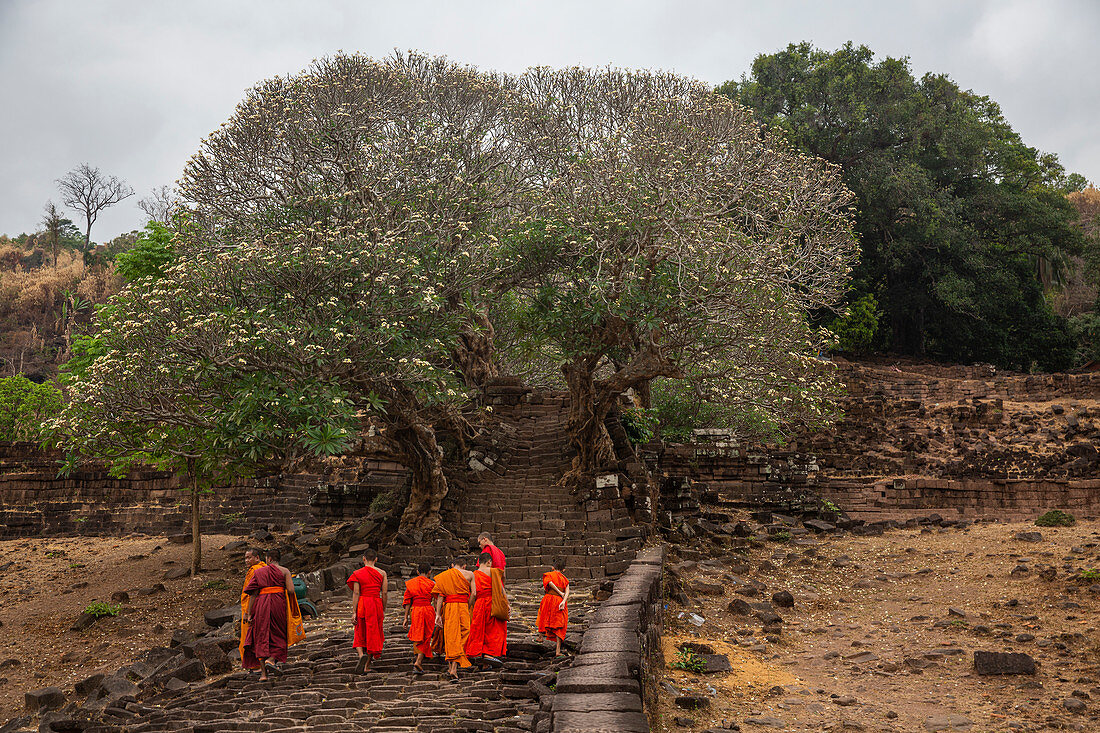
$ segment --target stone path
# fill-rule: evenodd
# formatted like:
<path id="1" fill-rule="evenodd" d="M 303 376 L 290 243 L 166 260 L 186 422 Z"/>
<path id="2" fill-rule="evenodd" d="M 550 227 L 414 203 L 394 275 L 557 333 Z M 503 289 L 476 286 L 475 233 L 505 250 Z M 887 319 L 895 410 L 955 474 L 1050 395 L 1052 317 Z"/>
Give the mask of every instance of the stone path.
<path id="1" fill-rule="evenodd" d="M 330 604 L 326 617 L 309 625 L 309 638 L 292 648 L 283 673 L 266 683 L 241 670 L 211 683 L 165 691 L 141 702 L 130 702 L 106 710 L 102 721 L 125 733 L 180 731 L 184 733 L 213 733 L 243 730 L 282 733 L 305 731 L 409 731 L 443 733 L 474 731 L 501 733 L 548 730 L 552 687 L 558 671 L 569 661 L 553 659 L 552 646 L 538 639 L 527 626 L 534 623 L 539 596 L 527 589 L 513 590 L 513 617 L 509 624 L 508 655 L 502 670 L 465 670 L 459 685 L 448 682 L 441 666 L 428 662 L 428 673 L 418 678 L 411 673 L 412 647 L 400 625 L 401 608 L 392 604 L 386 614 L 386 646 L 382 656 L 365 675 L 354 675 L 355 655 L 351 645 L 350 598 Z M 570 619 L 580 620 L 587 614 L 589 594 L 579 593 Z"/>

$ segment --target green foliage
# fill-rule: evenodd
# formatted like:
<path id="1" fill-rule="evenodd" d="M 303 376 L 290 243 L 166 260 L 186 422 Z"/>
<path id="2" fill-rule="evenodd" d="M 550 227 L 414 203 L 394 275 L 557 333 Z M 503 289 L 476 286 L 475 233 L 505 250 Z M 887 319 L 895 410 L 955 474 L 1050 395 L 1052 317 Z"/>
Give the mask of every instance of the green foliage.
<path id="1" fill-rule="evenodd" d="M 110 617 L 117 616 L 121 610 L 121 606 L 117 605 L 113 605 L 105 602 L 94 602 L 85 607 L 83 612 L 96 618 Z"/>
<path id="2" fill-rule="evenodd" d="M 756 57 L 749 76 L 719 89 L 754 109 L 772 127 L 783 130 L 798 147 L 842 167 L 845 182 L 858 198 L 856 226 L 863 252 L 852 283 L 857 299 L 873 294 L 883 311 L 879 340 L 888 339 L 891 349 L 959 361 L 984 361 L 1019 370 L 1066 368 L 1073 358 L 1074 346 L 1064 320 L 1050 311 L 1043 284 L 1061 279 L 1070 255 L 1080 253 L 1083 241 L 1065 192 L 1081 186 L 1079 178 L 1067 176 L 1054 155 L 1042 154 L 1024 144 L 991 99 L 962 89 L 945 76 L 930 74 L 915 80 L 906 59 L 875 59 L 871 49 L 850 43 L 832 53 L 801 43 L 778 53 Z"/>
<path id="3" fill-rule="evenodd" d="M 369 506 L 369 512 L 374 513 L 389 514 L 397 507 L 401 497 L 396 489 L 377 494 L 372 500 Z"/>
<path id="4" fill-rule="evenodd" d="M 839 349 L 845 352 L 856 354 L 862 354 L 871 350 L 874 345 L 881 315 L 877 301 L 872 294 L 865 294 L 851 303 L 846 313 L 832 321 L 828 329 L 837 336 Z"/>
<path id="5" fill-rule="evenodd" d="M 117 272 L 129 283 L 144 277 L 159 278 L 163 276 L 166 268 L 172 263 L 176 255 L 173 240 L 173 232 L 164 224 L 151 220 L 139 235 L 135 243 L 128 250 L 120 252 L 115 259 Z"/>
<path id="6" fill-rule="evenodd" d="M 1085 570 L 1082 570 L 1080 575 L 1081 579 L 1091 582 L 1100 581 L 1100 570 L 1094 569 L 1089 569 Z"/>
<path id="7" fill-rule="evenodd" d="M 12 377 L 0 378 L 0 440 L 11 441 L 39 441 L 47 438 L 50 434 L 48 422 L 60 412 L 62 405 L 60 391 L 50 383 L 37 384 L 21 375 Z"/>
<path id="8" fill-rule="evenodd" d="M 222 519 L 226 524 L 231 525 L 237 523 L 243 519 L 243 512 L 229 512 L 222 514 Z"/>
<path id="9" fill-rule="evenodd" d="M 622 411 L 619 418 L 630 441 L 634 445 L 640 445 L 648 443 L 654 436 L 659 422 L 659 418 L 654 410 L 642 408 L 630 408 Z"/>
<path id="10" fill-rule="evenodd" d="M 679 669 L 698 674 L 706 672 L 706 661 L 690 649 L 682 648 L 677 651 L 677 658 L 670 666 L 675 669 Z"/>
<path id="11" fill-rule="evenodd" d="M 792 537 L 791 533 L 786 530 L 779 530 L 773 534 L 769 535 L 769 539 L 778 543 L 787 543 L 791 541 Z"/>
<path id="12" fill-rule="evenodd" d="M 1044 527 L 1069 526 L 1074 526 L 1076 521 L 1074 516 L 1059 510 L 1051 510 L 1038 517 L 1035 521 L 1035 525 Z"/>
<path id="13" fill-rule="evenodd" d="M 225 590 L 229 588 L 229 584 L 223 579 L 213 579 L 204 583 L 204 588 L 211 590 Z"/>

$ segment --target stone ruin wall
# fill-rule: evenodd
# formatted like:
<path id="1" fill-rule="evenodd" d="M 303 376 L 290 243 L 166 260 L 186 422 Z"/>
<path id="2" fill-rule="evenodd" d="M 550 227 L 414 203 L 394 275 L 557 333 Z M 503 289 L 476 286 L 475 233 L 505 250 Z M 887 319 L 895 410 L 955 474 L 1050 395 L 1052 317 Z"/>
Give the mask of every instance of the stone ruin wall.
<path id="1" fill-rule="evenodd" d="M 991 368 L 914 364 L 863 364 L 840 361 L 838 367 L 849 394 L 842 403 L 844 418 L 830 429 L 798 436 L 783 447 L 735 443 L 720 431 L 699 431 L 695 443 L 667 446 L 656 461 L 661 474 L 661 504 L 665 520 L 697 510 L 699 499 L 730 506 L 768 506 L 795 511 L 826 499 L 858 518 L 870 520 L 937 514 L 948 517 L 1032 518 L 1050 509 L 1062 509 L 1083 517 L 1100 516 L 1100 456 L 1095 445 L 1100 436 L 1100 373 L 1035 375 L 997 374 Z"/>
<path id="2" fill-rule="evenodd" d="M 104 465 L 86 464 L 66 477 L 59 477 L 60 451 L 44 451 L 28 443 L 0 443 L 0 539 L 59 534 L 115 535 L 129 533 L 170 534 L 190 532 L 190 497 L 180 476 L 157 470 L 137 470 L 122 478 L 112 477 Z M 327 520 L 365 516 L 377 494 L 405 485 L 407 469 L 393 462 L 363 460 L 353 476 L 293 474 L 241 481 L 202 497 L 203 532 L 240 532 L 252 528 L 285 529 L 294 524 L 314 525 Z"/>

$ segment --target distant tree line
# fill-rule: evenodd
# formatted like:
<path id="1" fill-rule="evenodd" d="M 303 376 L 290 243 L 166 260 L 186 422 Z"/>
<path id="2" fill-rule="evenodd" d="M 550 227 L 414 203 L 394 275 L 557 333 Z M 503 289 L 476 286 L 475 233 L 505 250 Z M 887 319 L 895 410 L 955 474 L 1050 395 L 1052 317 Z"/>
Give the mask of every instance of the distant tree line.
<path id="1" fill-rule="evenodd" d="M 1055 157 L 1025 145 L 990 98 L 963 89 L 942 74 L 913 77 L 907 59 L 876 58 L 868 47 L 849 44 L 831 53 L 803 43 L 756 58 L 748 75 L 720 86 L 720 91 L 756 111 L 762 124 L 781 131 L 802 150 L 839 165 L 846 185 L 856 194 L 856 227 L 862 250 L 848 298 L 860 323 L 835 322 L 852 350 L 871 349 L 964 362 L 982 361 L 1017 370 L 1068 368 L 1083 356 L 1069 321 L 1051 305 L 1080 264 L 1074 258 L 1095 258 L 1098 242 L 1078 225 L 1078 213 L 1066 195 L 1086 188 L 1084 178 L 1066 172 Z"/>

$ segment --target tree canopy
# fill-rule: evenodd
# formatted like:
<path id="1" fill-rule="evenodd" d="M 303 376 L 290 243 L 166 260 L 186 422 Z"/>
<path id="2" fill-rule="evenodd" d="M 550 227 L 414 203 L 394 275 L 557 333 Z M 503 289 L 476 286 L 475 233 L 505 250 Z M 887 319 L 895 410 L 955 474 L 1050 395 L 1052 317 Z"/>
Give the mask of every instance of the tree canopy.
<path id="1" fill-rule="evenodd" d="M 627 389 L 646 393 L 653 378 L 680 380 L 695 401 L 716 405 L 744 429 L 821 419 L 829 410 L 830 381 L 826 367 L 816 359 L 827 336 L 808 324 L 808 311 L 833 305 L 843 294 L 856 250 L 850 219 L 850 197 L 834 167 L 796 151 L 775 134 L 762 133 L 749 111 L 693 81 L 676 75 L 610 70 L 532 70 L 519 79 L 521 92 L 534 111 L 527 137 L 535 146 L 530 155 L 544 176 L 536 189 L 536 216 L 521 244 L 527 257 L 552 255 L 545 275 L 519 285 L 523 327 L 537 347 L 563 371 L 571 393 L 571 425 L 579 475 L 592 472 L 608 459 L 602 421 Z"/>
<path id="2" fill-rule="evenodd" d="M 985 361 L 1012 368 L 1065 369 L 1073 358 L 1073 343 L 1063 320 L 1052 312 L 1044 296 L 1044 281 L 1062 275 L 1068 257 L 1079 252 L 1083 242 L 1065 193 L 1084 184 L 1080 176 L 1068 176 L 1055 157 L 1025 145 L 990 98 L 962 89 L 943 74 L 913 78 L 907 59 L 875 59 L 870 48 L 848 44 L 832 53 L 801 43 L 776 53 L 756 57 L 749 75 L 721 86 L 718 90 L 755 110 L 767 124 L 783 131 L 799 148 L 841 166 L 844 180 L 858 198 L 856 225 L 863 253 L 854 273 L 851 302 L 871 294 L 884 313 L 879 345 L 902 353 L 927 355 L 959 361 Z"/>
<path id="3" fill-rule="evenodd" d="M 184 210 L 167 229 L 151 223 L 138 248 L 119 263 L 130 284 L 99 316 L 100 335 L 87 342 L 72 371 L 72 401 L 61 420 L 75 448 L 101 455 L 178 460 L 245 471 L 256 465 L 288 464 L 313 449 L 346 450 L 356 432 L 374 424 L 414 475 L 403 527 L 433 527 L 448 488 L 437 427 L 461 437 L 474 391 L 493 373 L 494 317 L 506 319 L 512 335 L 504 357 L 516 361 L 518 349 L 562 370 L 572 393 L 571 433 L 578 452 L 577 477 L 604 465 L 602 421 L 622 391 L 645 390 L 653 378 L 683 381 L 695 400 L 758 411 L 758 426 L 826 416 L 832 383 L 817 356 L 828 334 L 810 324 L 809 311 L 829 307 L 842 295 L 854 253 L 849 195 L 834 167 L 797 151 L 755 123 L 749 111 L 690 79 L 646 72 L 536 69 L 513 78 L 414 54 L 379 61 L 344 54 L 316 62 L 299 75 L 261 82 L 189 162 L 180 184 Z"/>

